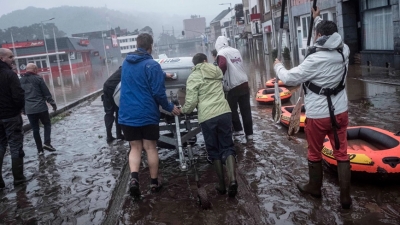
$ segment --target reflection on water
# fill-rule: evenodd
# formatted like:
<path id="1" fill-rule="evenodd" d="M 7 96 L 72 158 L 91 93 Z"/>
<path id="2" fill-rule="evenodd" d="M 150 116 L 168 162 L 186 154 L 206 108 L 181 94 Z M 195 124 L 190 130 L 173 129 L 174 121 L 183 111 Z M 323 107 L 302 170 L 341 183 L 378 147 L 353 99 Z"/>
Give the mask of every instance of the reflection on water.
<path id="1" fill-rule="evenodd" d="M 81 98 L 102 88 L 104 83 L 108 77 L 108 72 L 106 66 L 96 65 L 98 66 L 89 66 L 73 70 L 71 75 L 71 71 L 62 71 L 61 75 L 57 72 L 53 72 L 52 77 L 50 73 L 45 73 L 41 74 L 54 98 L 59 108 L 69 104 Z M 110 76 L 118 67 L 118 65 L 109 66 Z"/>

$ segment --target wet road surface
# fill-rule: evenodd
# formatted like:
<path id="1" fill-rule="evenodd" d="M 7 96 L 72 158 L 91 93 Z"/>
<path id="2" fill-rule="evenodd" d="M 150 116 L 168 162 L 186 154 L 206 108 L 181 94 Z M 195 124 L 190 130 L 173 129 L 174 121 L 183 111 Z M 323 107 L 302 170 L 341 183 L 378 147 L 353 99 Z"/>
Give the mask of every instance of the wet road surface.
<path id="1" fill-rule="evenodd" d="M 42 157 L 36 156 L 36 149 L 31 132 L 26 132 L 24 148 L 27 154 L 25 161 L 26 173 L 34 176 L 25 186 L 13 187 L 12 182 L 11 168 L 9 155 L 4 159 L 3 175 L 7 188 L 0 192 L 0 224 L 400 224 L 400 184 L 385 184 L 353 180 L 351 193 L 353 200 L 352 210 L 341 210 L 339 200 L 339 191 L 337 175 L 325 168 L 321 200 L 300 194 L 295 186 L 296 182 L 308 180 L 305 134 L 301 132 L 291 142 L 286 135 L 287 128 L 273 122 L 271 116 L 272 107 L 267 105 L 258 105 L 254 100 L 254 94 L 251 99 L 255 134 L 253 143 L 247 143 L 243 138 L 235 142 L 238 158 L 238 171 L 239 193 L 234 199 L 218 195 L 214 188 L 217 178 L 211 165 L 206 162 L 204 142 L 200 133 L 194 151 L 198 158 L 197 165 L 200 176 L 200 184 L 206 188 L 212 206 L 211 210 L 202 210 L 197 203 L 197 191 L 193 169 L 183 173 L 179 170 L 175 150 L 160 149 L 160 178 L 165 187 L 158 194 L 149 194 L 149 171 L 144 161 L 140 174 L 140 183 L 143 196 L 142 200 L 134 201 L 129 197 L 127 184 L 129 173 L 126 162 L 129 145 L 121 141 L 106 145 L 102 103 L 98 98 L 92 102 L 87 102 L 72 110 L 53 125 L 52 130 L 53 145 L 58 149 L 56 153 L 47 153 Z M 399 87 L 362 81 L 349 76 L 347 87 L 349 98 L 350 125 L 365 125 L 374 126 L 396 132 L 400 127 L 400 98 Z M 252 94 L 274 75 L 267 66 L 263 64 L 263 56 L 247 56 L 252 61 L 247 63 Z M 298 94 L 294 87 L 293 91 L 292 104 L 297 100 Z M 362 73 L 355 68 L 355 73 Z"/>

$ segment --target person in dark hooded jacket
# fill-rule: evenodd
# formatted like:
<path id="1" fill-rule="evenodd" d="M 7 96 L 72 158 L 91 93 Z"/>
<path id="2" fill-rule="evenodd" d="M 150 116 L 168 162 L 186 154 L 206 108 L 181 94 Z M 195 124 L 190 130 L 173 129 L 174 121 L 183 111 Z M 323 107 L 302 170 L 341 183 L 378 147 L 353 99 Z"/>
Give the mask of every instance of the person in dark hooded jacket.
<path id="1" fill-rule="evenodd" d="M 137 51 L 128 54 L 122 66 L 121 87 L 120 93 L 119 114 L 118 118 L 126 140 L 130 142 L 129 164 L 131 173 L 130 188 L 130 193 L 132 197 L 140 197 L 139 180 L 138 173 L 141 161 L 141 153 L 143 148 L 146 150 L 151 178 L 151 192 L 157 192 L 160 187 L 158 180 L 158 167 L 159 161 L 157 149 L 157 141 L 159 138 L 159 127 L 160 113 L 159 106 L 175 115 L 179 115 L 180 110 L 167 100 L 165 85 L 165 74 L 162 70 L 160 64 L 155 61 L 151 56 L 153 41 L 152 36 L 144 32 L 137 37 Z"/>
<path id="2" fill-rule="evenodd" d="M 55 112 L 57 107 L 55 102 L 51 95 L 51 94 L 42 77 L 37 74 L 38 70 L 37 66 L 32 63 L 28 63 L 26 69 L 27 72 L 20 78 L 21 85 L 25 92 L 25 103 L 24 112 L 27 116 L 31 125 L 36 146 L 39 154 L 43 154 L 43 149 L 53 152 L 57 150 L 51 145 L 51 122 L 47 104 L 48 102 L 52 107 Z M 40 130 L 39 121 L 43 124 L 44 130 L 44 143 L 42 143 L 40 134 Z"/>
<path id="3" fill-rule="evenodd" d="M 103 105 L 105 113 L 104 120 L 106 129 L 106 133 L 107 137 L 105 141 L 110 142 L 116 139 L 114 138 L 112 135 L 112 128 L 115 119 L 116 133 L 116 138 L 119 139 L 125 139 L 122 133 L 121 128 L 118 122 L 118 111 L 119 109 L 114 100 L 113 95 L 115 90 L 117 86 L 121 80 L 121 75 L 122 67 L 119 67 L 106 81 L 103 86 L 103 93 L 102 97 Z M 115 117 L 113 116 L 115 112 Z"/>
<path id="4" fill-rule="evenodd" d="M 23 136 L 22 127 L 23 123 L 21 115 L 21 112 L 24 106 L 24 91 L 21 87 L 17 74 L 12 71 L 12 66 L 14 63 L 14 56 L 11 50 L 3 48 L 0 48 L 0 122 L 0 189 L 4 188 L 5 184 L 2 178 L 2 168 L 4 156 L 6 152 L 7 145 L 9 144 L 12 161 L 12 172 L 14 179 L 14 186 L 25 182 L 26 178 L 23 172 L 23 165 L 24 161 L 23 158 L 25 154 L 23 150 Z"/>

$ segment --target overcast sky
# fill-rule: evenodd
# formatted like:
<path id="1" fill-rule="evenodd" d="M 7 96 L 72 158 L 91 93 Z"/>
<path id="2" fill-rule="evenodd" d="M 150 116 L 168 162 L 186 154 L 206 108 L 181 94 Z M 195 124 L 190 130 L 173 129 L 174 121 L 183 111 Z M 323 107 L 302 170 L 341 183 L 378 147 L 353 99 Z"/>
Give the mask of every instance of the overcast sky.
<path id="1" fill-rule="evenodd" d="M 40 8 L 51 8 L 65 5 L 72 6 L 81 6 L 102 7 L 106 6 L 110 9 L 121 10 L 127 12 L 131 11 L 158 12 L 164 12 L 171 15 L 175 14 L 180 15 L 198 15 L 206 17 L 207 23 L 208 23 L 223 10 L 230 6 L 228 5 L 218 5 L 222 3 L 232 3 L 232 7 L 238 3 L 242 3 L 242 0 L 39 0 L 35 1 L 29 0 L 6 0 L 6 3 L 1 4 L 0 11 L 0 16 L 7 14 L 15 10 L 24 9 L 29 6 L 32 6 Z"/>

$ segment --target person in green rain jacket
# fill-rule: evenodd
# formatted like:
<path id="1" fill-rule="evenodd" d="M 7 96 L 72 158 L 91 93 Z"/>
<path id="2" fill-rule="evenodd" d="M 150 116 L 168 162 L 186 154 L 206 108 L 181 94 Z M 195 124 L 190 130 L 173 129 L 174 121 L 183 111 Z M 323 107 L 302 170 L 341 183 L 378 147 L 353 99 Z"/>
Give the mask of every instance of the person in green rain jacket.
<path id="1" fill-rule="evenodd" d="M 227 168 L 227 174 L 229 179 L 228 194 L 231 198 L 236 195 L 238 186 L 235 176 L 235 159 L 236 153 L 234 147 L 232 136 L 232 128 L 231 111 L 228 103 L 224 96 L 223 86 L 222 84 L 223 74 L 219 67 L 207 62 L 207 56 L 202 53 L 198 53 L 193 57 L 192 61 L 195 66 L 187 81 L 185 103 L 181 110 L 185 114 L 190 114 L 197 107 L 199 124 L 200 123 L 205 142 L 208 156 L 208 160 L 214 164 L 219 180 L 219 185 L 215 188 L 221 195 L 226 193 L 226 189 L 223 170 L 224 163 Z"/>

